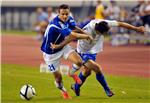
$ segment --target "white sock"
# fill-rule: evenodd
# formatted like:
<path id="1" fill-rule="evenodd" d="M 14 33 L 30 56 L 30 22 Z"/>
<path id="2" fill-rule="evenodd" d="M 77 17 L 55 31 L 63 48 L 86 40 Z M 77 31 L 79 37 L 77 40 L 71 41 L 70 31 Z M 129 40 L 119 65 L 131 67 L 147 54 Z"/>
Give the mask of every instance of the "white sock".
<path id="1" fill-rule="evenodd" d="M 73 64 L 73 66 L 71 70 L 70 71 L 70 75 L 72 75 L 77 71 L 78 71 L 80 67 L 75 64 Z"/>
<path id="2" fill-rule="evenodd" d="M 64 92 L 66 92 L 66 89 L 64 87 L 62 82 L 60 83 L 59 83 L 55 81 L 54 82 L 55 86 L 59 89 Z"/>

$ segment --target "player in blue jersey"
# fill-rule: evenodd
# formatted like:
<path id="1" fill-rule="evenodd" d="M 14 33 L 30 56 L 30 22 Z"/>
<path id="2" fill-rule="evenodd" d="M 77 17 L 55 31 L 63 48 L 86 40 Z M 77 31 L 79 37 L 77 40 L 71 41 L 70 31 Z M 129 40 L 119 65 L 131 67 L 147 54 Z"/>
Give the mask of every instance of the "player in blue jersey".
<path id="1" fill-rule="evenodd" d="M 91 68 L 96 74 L 96 78 L 98 81 L 103 87 L 107 95 L 108 96 L 110 97 L 114 95 L 114 94 L 110 89 L 107 83 L 101 70 L 100 64 L 96 63 L 96 59 L 97 53 L 99 53 L 103 51 L 103 46 L 104 38 L 103 34 L 107 33 L 111 27 L 117 26 L 118 27 L 122 27 L 133 30 L 140 32 L 145 32 L 145 28 L 143 26 L 137 27 L 134 26 L 124 22 L 120 22 L 113 20 L 112 21 L 110 20 L 96 19 L 91 21 L 87 25 L 83 27 L 84 31 L 88 33 L 89 35 L 93 37 L 93 39 L 92 41 L 86 40 L 78 40 L 77 48 L 77 52 L 79 53 L 82 58 L 83 61 L 86 62 L 85 67 L 87 68 L 83 69 L 82 68 L 82 72 L 80 72 L 79 77 L 81 79 L 82 83 L 80 84 L 76 82 L 77 83 L 73 84 L 71 88 L 75 91 L 76 95 L 79 96 L 80 94 L 80 89 L 83 84 L 87 78 L 91 73 Z M 52 48 L 58 48 L 62 47 L 67 44 L 72 40 L 70 39 L 67 40 L 63 41 L 64 42 L 59 45 L 53 45 L 52 43 Z M 74 72 L 78 70 L 78 69 L 74 67 Z M 64 45 L 61 45 L 62 44 Z"/>
<path id="2" fill-rule="evenodd" d="M 70 16 L 69 15 L 70 10 L 68 5 L 67 5 L 64 4 L 59 7 L 59 12 L 58 16 L 55 17 L 47 27 L 45 32 L 42 44 L 41 49 L 43 53 L 43 57 L 45 61 L 49 68 L 49 69 L 53 74 L 55 78 L 55 83 L 56 87 L 60 89 L 62 94 L 64 98 L 70 98 L 70 97 L 67 92 L 63 85 L 62 78 L 62 77 L 59 71 L 60 60 L 63 56 L 63 58 L 68 60 L 72 62 L 78 68 L 79 68 L 83 65 L 82 60 L 78 54 L 70 47 L 72 46 L 67 45 L 61 48 L 57 49 L 53 49 L 51 48 L 51 44 L 60 44 L 66 39 L 72 38 L 83 39 L 87 39 L 92 40 L 92 37 L 88 35 L 85 35 L 83 31 L 77 27 L 76 28 L 76 24 L 73 18 Z M 79 31 L 83 33 L 82 34 L 73 32 L 73 30 Z M 77 77 L 79 76 L 75 76 Z M 76 79 L 78 78 L 74 78 Z"/>

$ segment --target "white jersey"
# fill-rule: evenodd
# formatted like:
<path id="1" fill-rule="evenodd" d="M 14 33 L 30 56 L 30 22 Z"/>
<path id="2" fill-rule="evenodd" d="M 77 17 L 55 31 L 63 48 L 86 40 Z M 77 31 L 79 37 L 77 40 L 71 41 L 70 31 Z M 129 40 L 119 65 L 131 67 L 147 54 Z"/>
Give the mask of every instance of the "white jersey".
<path id="1" fill-rule="evenodd" d="M 91 42 L 90 41 L 85 39 L 79 40 L 78 39 L 77 48 L 77 52 L 82 53 L 90 53 L 92 54 L 97 53 L 103 51 L 103 47 L 104 37 L 102 34 L 97 34 L 94 28 L 95 28 L 95 24 L 100 22 L 102 21 L 106 21 L 110 27 L 114 26 L 118 26 L 118 22 L 113 20 L 114 21 L 99 19 L 95 19 L 93 20 L 89 23 L 83 28 L 85 32 L 86 32 L 93 37 L 94 40 Z"/>

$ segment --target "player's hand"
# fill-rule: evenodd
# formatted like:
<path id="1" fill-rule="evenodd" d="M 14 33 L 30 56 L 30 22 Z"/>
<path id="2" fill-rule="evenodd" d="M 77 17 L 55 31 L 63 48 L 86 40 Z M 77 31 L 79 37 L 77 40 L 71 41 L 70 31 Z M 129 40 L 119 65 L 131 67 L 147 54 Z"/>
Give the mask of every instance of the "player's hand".
<path id="1" fill-rule="evenodd" d="M 61 46 L 55 44 L 51 43 L 51 49 L 57 49 Z"/>
<path id="2" fill-rule="evenodd" d="M 93 41 L 93 37 L 89 35 L 88 36 L 87 40 L 88 38 L 88 40 Z"/>
<path id="3" fill-rule="evenodd" d="M 137 26 L 137 31 L 140 32 L 144 33 L 146 30 L 144 26 L 139 26 L 138 28 Z"/>

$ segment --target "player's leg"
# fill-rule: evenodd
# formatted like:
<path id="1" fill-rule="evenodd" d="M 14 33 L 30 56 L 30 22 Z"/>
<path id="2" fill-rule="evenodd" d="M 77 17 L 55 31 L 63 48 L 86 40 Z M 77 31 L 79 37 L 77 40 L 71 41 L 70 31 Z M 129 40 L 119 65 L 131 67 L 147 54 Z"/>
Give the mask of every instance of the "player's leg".
<path id="1" fill-rule="evenodd" d="M 74 90 L 74 91 L 77 97 L 78 96 L 80 95 L 80 87 L 82 86 L 86 79 L 91 73 L 91 69 L 87 68 L 84 66 L 83 66 L 81 70 L 83 71 L 81 73 L 80 71 L 79 77 L 82 82 L 81 84 L 80 84 L 76 82 L 75 84 L 71 85 L 71 89 Z M 79 53 L 80 56 L 84 62 L 86 62 L 90 59 L 95 60 L 96 58 L 96 54 L 83 54 Z"/>
<path id="2" fill-rule="evenodd" d="M 65 50 L 64 54 L 64 58 L 70 61 L 74 64 L 73 68 L 70 70 L 69 74 L 75 81 L 76 82 L 80 84 L 83 83 L 81 81 L 75 73 L 78 69 L 82 67 L 83 63 L 82 64 L 82 59 L 80 57 L 70 46 L 67 46 L 63 49 Z"/>
<path id="3" fill-rule="evenodd" d="M 79 74 L 79 77 L 82 82 L 83 83 L 79 84 L 75 83 L 79 86 L 79 89 L 83 84 L 87 78 L 87 77 L 91 75 L 91 69 L 85 67 L 84 66 L 82 70 Z"/>
<path id="4" fill-rule="evenodd" d="M 54 72 L 53 74 L 55 78 L 55 82 L 54 83 L 57 88 L 60 89 L 61 92 L 64 99 L 72 98 L 68 95 L 67 91 L 64 86 L 62 80 L 62 76 L 60 72 L 58 71 Z"/>
<path id="5" fill-rule="evenodd" d="M 83 68 L 81 73 L 80 71 L 79 77 L 82 81 L 83 83 L 80 85 L 78 86 L 81 86 L 89 75 L 91 74 L 91 68 L 89 67 L 86 68 L 84 65 L 84 70 Z M 85 65 L 86 63 L 89 59 L 95 61 L 96 59 L 96 54 L 88 54 L 90 53 L 86 54 L 83 54 L 79 53 L 80 56 L 84 62 Z"/>
<path id="6" fill-rule="evenodd" d="M 100 65 L 99 65 L 95 62 L 96 58 L 96 54 L 80 54 L 81 58 L 82 56 L 82 61 L 83 59 L 85 63 L 84 64 L 86 68 L 83 70 L 85 71 L 83 71 L 79 74 L 79 78 L 82 80 L 82 84 L 74 83 L 76 84 L 72 85 L 72 90 L 73 88 L 77 96 L 81 95 L 80 94 L 80 88 L 83 84 L 88 76 L 91 74 L 91 70 L 92 70 L 96 73 L 96 77 L 100 84 L 101 84 L 109 97 L 110 95 L 111 97 L 112 93 L 109 88 L 104 77 L 102 72 L 101 71 Z"/>
<path id="7" fill-rule="evenodd" d="M 110 89 L 108 85 L 102 72 L 101 73 L 101 68 L 99 64 L 92 60 L 88 60 L 85 64 L 85 66 L 93 70 L 96 74 L 96 78 L 100 84 L 101 84 L 105 91 L 108 97 L 109 96 L 110 97 L 114 95 L 112 91 Z"/>
<path id="8" fill-rule="evenodd" d="M 62 76 L 60 72 L 59 71 L 60 59 L 62 54 L 60 51 L 59 53 L 53 54 L 51 55 L 43 53 L 43 56 L 45 61 L 48 66 L 48 68 L 53 75 L 54 75 L 55 80 L 54 84 L 55 82 L 56 87 L 60 90 L 62 94 L 65 99 L 70 98 L 70 97 L 67 92 L 64 86 L 63 85 Z"/>
<path id="9" fill-rule="evenodd" d="M 82 60 L 78 54 L 74 51 L 71 53 L 70 54 L 67 59 L 73 63 L 73 66 L 69 73 L 69 74 L 75 81 L 76 82 L 80 84 L 83 82 L 79 79 L 79 78 L 75 73 L 77 70 L 81 68 L 83 64 L 82 61 Z"/>
<path id="10" fill-rule="evenodd" d="M 91 70 L 87 68 L 83 67 L 80 69 L 83 70 L 79 73 L 79 77 L 82 82 L 81 84 L 80 82 L 80 84 L 76 82 L 76 83 L 71 85 L 71 89 L 75 92 L 76 96 L 80 96 L 80 88 L 84 83 L 87 78 L 87 77 L 91 75 Z"/>

